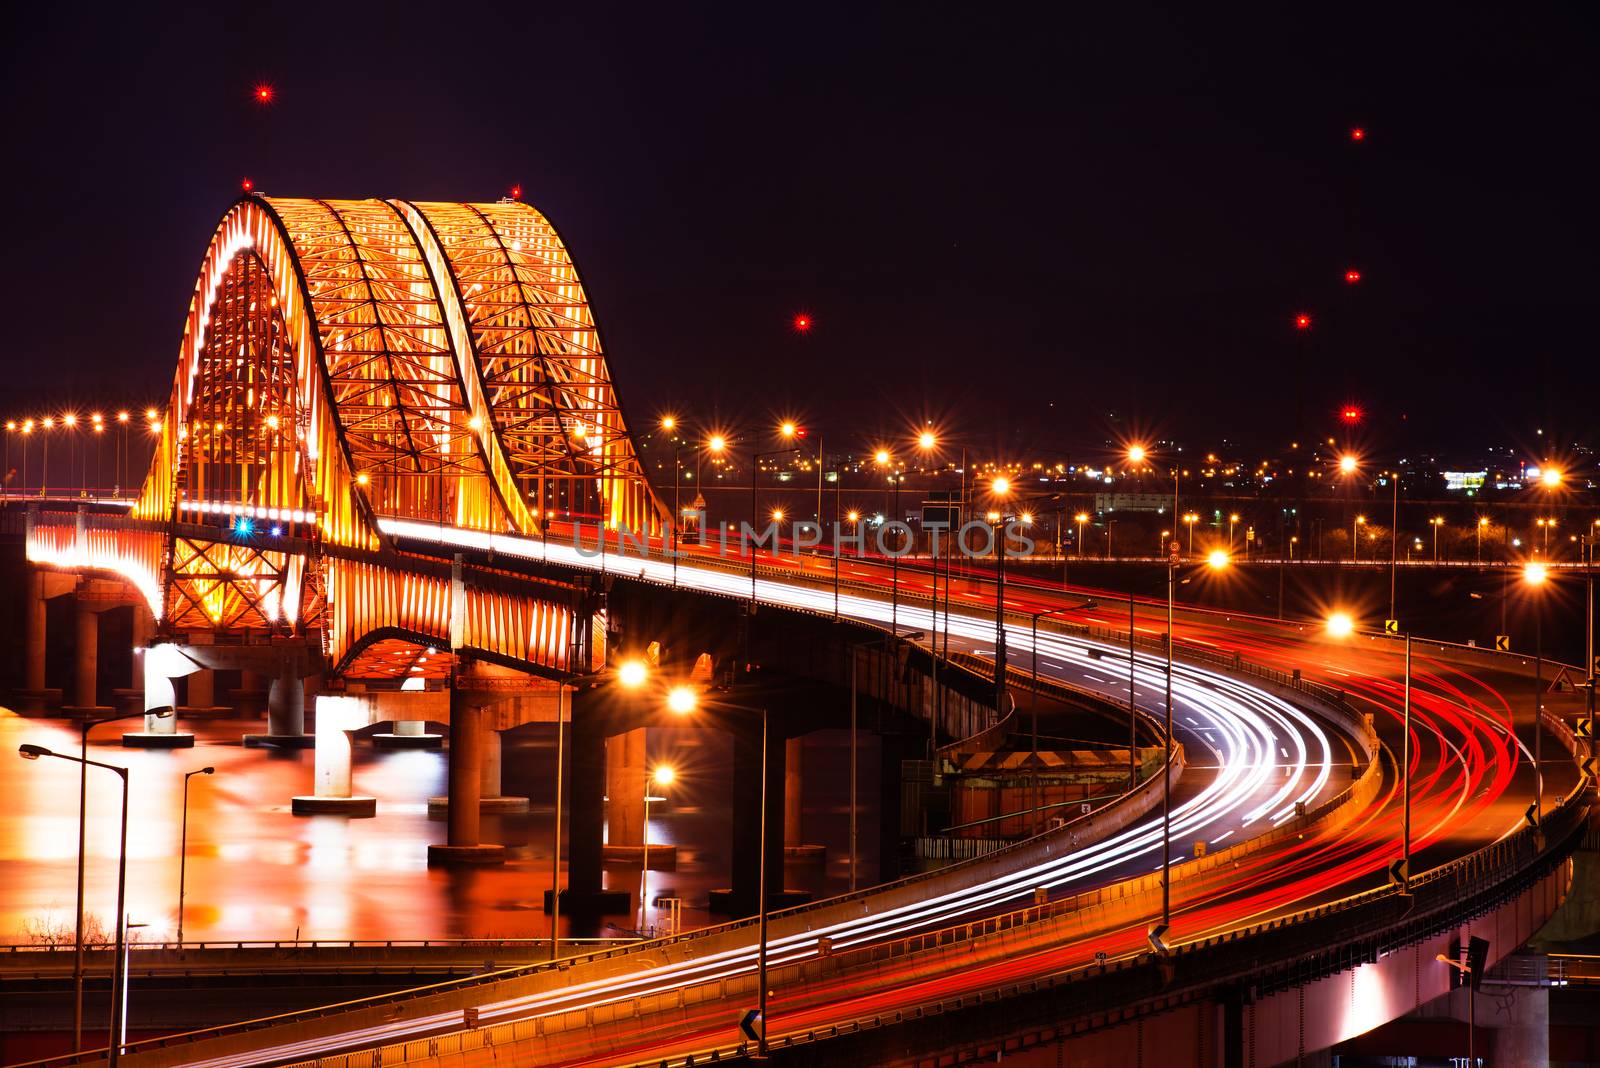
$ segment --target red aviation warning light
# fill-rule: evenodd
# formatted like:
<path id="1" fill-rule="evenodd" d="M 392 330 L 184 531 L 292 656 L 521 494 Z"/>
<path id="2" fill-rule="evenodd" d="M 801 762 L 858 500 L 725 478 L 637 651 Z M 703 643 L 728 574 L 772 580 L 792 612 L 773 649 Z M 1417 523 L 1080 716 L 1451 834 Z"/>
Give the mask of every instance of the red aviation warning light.
<path id="1" fill-rule="evenodd" d="M 794 317 L 793 322 L 793 328 L 800 333 L 806 333 L 811 329 L 812 323 L 811 317 L 805 314 L 799 314 Z"/>
<path id="2" fill-rule="evenodd" d="M 263 105 L 268 105 L 273 102 L 275 95 L 275 89 L 270 83 L 258 83 L 253 90 L 252 96 L 257 103 Z"/>
<path id="3" fill-rule="evenodd" d="M 1361 271 L 1354 269 L 1349 269 L 1344 273 L 1344 278 L 1347 283 L 1353 285 L 1359 283 L 1362 278 Z"/>
<path id="4" fill-rule="evenodd" d="M 509 195 L 512 200 L 520 200 L 523 194 L 523 187 L 519 184 L 515 184 L 510 188 Z"/>
<path id="5" fill-rule="evenodd" d="M 1352 424 L 1359 423 L 1363 417 L 1363 410 L 1357 405 L 1350 404 L 1343 407 L 1340 414 L 1343 421 L 1348 424 Z"/>
<path id="6" fill-rule="evenodd" d="M 241 190 L 245 193 L 249 193 L 253 191 L 254 188 L 253 181 L 247 177 L 242 179 L 241 184 Z"/>
<path id="7" fill-rule="evenodd" d="M 1351 140 L 1359 142 L 1364 140 L 1366 135 L 1364 128 L 1358 126 L 1351 128 L 1350 135 Z"/>
<path id="8" fill-rule="evenodd" d="M 1294 319 L 1294 324 L 1297 330 L 1307 330 L 1311 325 L 1311 317 L 1305 313 L 1298 313 Z"/>

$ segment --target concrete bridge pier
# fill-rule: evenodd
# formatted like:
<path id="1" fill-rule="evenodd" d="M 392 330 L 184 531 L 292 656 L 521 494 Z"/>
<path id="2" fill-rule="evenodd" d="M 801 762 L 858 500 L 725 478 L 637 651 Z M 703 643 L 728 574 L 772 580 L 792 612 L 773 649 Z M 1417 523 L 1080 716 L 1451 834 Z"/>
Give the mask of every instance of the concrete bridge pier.
<path id="1" fill-rule="evenodd" d="M 561 896 L 563 914 L 578 917 L 630 914 L 631 890 L 609 890 L 604 887 L 603 852 L 605 812 L 604 799 L 607 766 L 606 753 L 606 718 L 596 705 L 599 699 L 593 691 L 575 691 L 568 737 L 570 746 L 564 779 L 565 805 L 568 823 L 566 836 L 567 876 Z M 545 911 L 551 911 L 551 892 L 545 892 Z"/>
<path id="2" fill-rule="evenodd" d="M 340 695 L 319 695 L 316 700 L 317 732 L 314 765 L 314 794 L 297 796 L 292 799 L 292 812 L 297 815 L 342 815 L 352 817 L 370 817 L 376 814 L 376 797 L 353 794 L 351 768 L 353 747 L 351 733 L 367 725 L 369 714 L 367 702 L 360 697 Z"/>
<path id="3" fill-rule="evenodd" d="M 483 697 L 472 692 L 459 676 L 450 695 L 450 736 L 448 760 L 447 842 L 429 845 L 428 860 L 429 866 L 472 866 L 503 863 L 504 846 L 481 843 L 481 798 L 486 729 L 483 721 L 487 705 Z"/>
<path id="4" fill-rule="evenodd" d="M 394 722 L 394 729 L 390 732 L 382 732 L 371 734 L 371 741 L 376 748 L 395 749 L 434 749 L 442 747 L 444 739 L 442 735 L 428 731 L 426 721 L 416 720 L 403 720 Z M 493 791 L 498 794 L 498 783 Z"/>
<path id="5" fill-rule="evenodd" d="M 606 739 L 607 841 L 603 852 L 606 865 L 629 866 L 641 864 L 644 859 L 644 814 L 646 793 L 659 794 L 660 789 L 650 781 L 655 768 L 648 762 L 647 729 L 640 727 Z M 651 871 L 676 871 L 676 846 L 652 840 L 648 851 Z"/>
<path id="6" fill-rule="evenodd" d="M 267 704 L 267 734 L 244 734 L 243 743 L 246 747 L 289 749 L 299 749 L 321 744 L 320 738 L 305 734 L 304 718 L 305 688 L 292 658 L 287 658 L 270 685 Z"/>
<path id="7" fill-rule="evenodd" d="M 731 724 L 734 747 L 734 770 L 732 788 L 732 867 L 730 888 L 713 890 L 710 895 L 710 911 L 737 918 L 757 913 L 761 862 L 767 866 L 767 907 L 780 908 L 807 902 L 811 896 L 803 891 L 787 891 L 784 884 L 784 786 L 786 779 L 787 749 L 779 720 L 773 716 L 766 763 L 767 788 L 765 857 L 761 850 L 761 725 L 759 721 Z"/>
<path id="8" fill-rule="evenodd" d="M 503 793 L 502 780 L 503 731 L 482 727 L 482 758 L 479 779 L 479 810 L 486 813 L 526 812 L 530 804 L 529 798 L 522 796 L 508 796 Z M 428 798 L 429 815 L 448 812 L 450 801 L 448 796 Z M 401 721 L 396 723 L 395 737 L 403 736 L 401 729 L 406 728 L 408 722 L 425 729 L 423 721 Z"/>
<path id="9" fill-rule="evenodd" d="M 804 835 L 803 787 L 804 783 L 804 737 L 796 736 L 786 741 L 786 760 L 784 784 L 784 855 L 788 861 L 821 864 L 826 860 L 826 847 L 820 844 L 806 842 Z"/>
<path id="10" fill-rule="evenodd" d="M 194 746 L 194 734 L 178 731 L 173 680 L 185 671 L 193 669 L 194 664 L 171 644 L 161 643 L 137 648 L 133 658 L 137 665 L 137 673 L 142 681 L 140 704 L 145 713 L 143 730 L 123 733 L 121 740 L 124 747 L 161 749 L 188 748 Z M 139 635 L 138 612 L 136 608 L 134 634 Z M 156 714 L 162 712 L 173 713 L 163 716 Z"/>
<path id="11" fill-rule="evenodd" d="M 73 703 L 78 708 L 88 710 L 98 710 L 98 696 L 99 608 L 80 596 L 75 606 L 75 639 Z"/>
<path id="12" fill-rule="evenodd" d="M 214 673 L 209 669 L 201 669 L 188 676 L 186 703 L 188 708 L 208 710 L 215 708 L 215 686 Z"/>

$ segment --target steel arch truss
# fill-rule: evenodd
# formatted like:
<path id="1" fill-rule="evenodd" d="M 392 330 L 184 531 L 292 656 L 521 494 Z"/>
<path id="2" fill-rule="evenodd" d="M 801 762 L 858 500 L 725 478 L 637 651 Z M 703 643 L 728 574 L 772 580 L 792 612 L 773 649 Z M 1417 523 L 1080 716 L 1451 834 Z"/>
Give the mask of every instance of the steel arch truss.
<path id="1" fill-rule="evenodd" d="M 493 204 L 401 203 L 401 208 L 441 251 L 469 333 L 467 357 L 499 450 L 524 497 L 538 516 L 569 516 L 642 531 L 657 532 L 667 518 L 646 477 L 609 374 L 593 315 L 573 262 L 555 229 L 542 214 L 525 204 L 507 201 Z"/>
<path id="2" fill-rule="evenodd" d="M 440 627 L 435 588 L 396 576 L 384 590 L 370 574 L 359 591 L 335 591 L 335 551 L 384 549 L 378 516 L 419 519 L 484 530 L 535 533 L 550 516 L 577 517 L 657 533 L 670 518 L 649 484 L 626 425 L 582 284 L 561 239 L 540 212 L 516 202 L 480 205 L 245 197 L 226 213 L 207 250 L 186 321 L 176 379 L 134 518 L 166 524 L 159 607 L 167 628 L 320 629 L 330 654 L 380 625 L 403 602 L 419 613 L 407 630 L 428 634 Z M 547 663 L 547 625 L 534 601 L 508 596 L 472 615 L 492 647 Z M 298 539 L 294 553 L 274 546 L 279 536 Z"/>

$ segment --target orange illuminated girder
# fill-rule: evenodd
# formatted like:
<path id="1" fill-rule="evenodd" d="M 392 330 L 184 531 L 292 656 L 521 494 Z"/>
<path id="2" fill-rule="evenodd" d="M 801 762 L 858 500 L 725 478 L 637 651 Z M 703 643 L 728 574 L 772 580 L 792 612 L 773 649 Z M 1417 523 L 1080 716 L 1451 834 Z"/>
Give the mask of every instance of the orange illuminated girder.
<path id="1" fill-rule="evenodd" d="M 524 203 L 460 204 L 246 197 L 228 210 L 207 251 L 186 323 L 175 382 L 134 518 L 184 525 L 168 534 L 160 566 L 161 604 L 169 627 L 255 628 L 324 627 L 347 647 L 372 620 L 323 618 L 329 578 L 320 545 L 372 550 L 383 546 L 377 516 L 420 518 L 484 530 L 535 533 L 551 517 L 595 520 L 655 533 L 671 518 L 652 489 L 628 431 L 581 282 L 560 237 L 543 215 Z M 278 530 L 303 539 L 314 547 L 301 555 L 278 552 L 267 539 Z M 223 528 L 248 522 L 247 537 Z M 215 539 L 193 527 L 217 526 Z"/>

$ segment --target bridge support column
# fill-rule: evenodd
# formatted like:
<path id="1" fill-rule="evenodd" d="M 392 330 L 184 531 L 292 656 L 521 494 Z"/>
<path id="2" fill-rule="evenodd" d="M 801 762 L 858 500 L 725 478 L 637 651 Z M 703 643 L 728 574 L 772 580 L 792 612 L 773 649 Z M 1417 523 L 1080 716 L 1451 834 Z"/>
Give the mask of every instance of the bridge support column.
<path id="1" fill-rule="evenodd" d="M 430 866 L 465 866 L 503 863 L 504 847 L 498 844 L 480 843 L 481 824 L 480 805 L 484 751 L 484 706 L 480 698 L 458 687 L 451 692 L 448 788 L 447 843 L 429 845 L 428 862 Z"/>
<path id="2" fill-rule="evenodd" d="M 73 702 L 76 707 L 84 709 L 98 708 L 98 640 L 99 620 L 98 613 L 80 600 L 75 606 L 75 645 Z"/>
<path id="3" fill-rule="evenodd" d="M 415 720 L 395 721 L 393 732 L 371 734 L 373 745 L 378 748 L 403 749 L 439 748 L 443 745 L 443 737 L 436 733 L 429 732 L 425 721 Z"/>
<path id="4" fill-rule="evenodd" d="M 1490 981 L 1491 996 L 1484 997 L 1485 991 L 1480 991 L 1478 1022 L 1482 1028 L 1488 1015 L 1490 1025 L 1494 1027 L 1490 1063 L 1500 1068 L 1532 1068 L 1549 1064 L 1549 987 L 1495 986 Z M 1485 1001 L 1492 1004 L 1492 1012 L 1487 1014 L 1482 1011 Z"/>
<path id="5" fill-rule="evenodd" d="M 287 661 L 271 684 L 268 695 L 267 714 L 267 734 L 245 734 L 243 744 L 248 747 L 295 749 L 308 747 L 315 743 L 320 748 L 320 719 L 317 737 L 306 735 L 304 725 L 305 687 L 296 670 L 294 662 Z M 322 708 L 319 697 L 318 710 Z"/>
<path id="6" fill-rule="evenodd" d="M 646 728 L 636 728 L 607 739 L 607 839 L 603 858 L 608 865 L 637 865 L 643 862 L 645 796 L 649 791 L 650 767 L 648 761 Z M 676 871 L 676 845 L 651 842 L 649 860 L 652 870 Z"/>
<path id="7" fill-rule="evenodd" d="M 564 777 L 568 818 L 567 849 L 568 863 L 566 885 L 562 893 L 563 916 L 628 915 L 632 899 L 632 891 L 608 890 L 603 887 L 604 790 L 606 771 L 605 721 L 592 693 L 574 693 L 569 733 L 570 753 Z M 550 893 L 545 894 L 545 909 L 550 912 Z"/>
<path id="8" fill-rule="evenodd" d="M 214 673 L 209 669 L 202 669 L 188 676 L 188 684 L 186 698 L 188 707 L 195 709 L 210 709 L 215 707 L 215 694 Z"/>
<path id="9" fill-rule="evenodd" d="M 784 907 L 809 901 L 809 893 L 785 890 L 783 835 L 785 810 L 783 796 L 787 751 L 777 723 L 773 722 L 767 761 L 766 849 L 764 858 L 761 853 L 761 724 L 757 722 L 733 727 L 734 761 L 732 792 L 732 858 L 731 889 L 711 890 L 709 910 L 736 918 L 756 914 L 759 898 L 760 863 L 767 864 L 768 908 Z"/>
<path id="10" fill-rule="evenodd" d="M 376 811 L 376 800 L 373 796 L 352 795 L 352 749 L 351 732 L 367 725 L 367 705 L 358 697 L 323 695 L 317 698 L 317 729 L 314 768 L 314 794 L 297 796 L 292 799 L 292 812 L 297 815 L 335 814 L 356 817 L 372 817 Z"/>
<path id="11" fill-rule="evenodd" d="M 28 580 L 25 688 L 32 693 L 42 694 L 45 688 L 47 635 L 47 601 L 45 595 L 45 576 L 43 570 L 32 568 Z"/>
<path id="12" fill-rule="evenodd" d="M 791 860 L 817 864 L 826 860 L 825 845 L 806 843 L 804 836 L 803 801 L 804 766 L 804 738 L 794 737 L 786 741 L 786 761 L 784 783 L 784 856 Z"/>
<path id="13" fill-rule="evenodd" d="M 482 731 L 483 753 L 481 766 L 479 807 L 481 812 L 526 812 L 530 804 L 528 797 L 504 795 L 502 791 L 502 772 L 503 732 L 485 727 Z M 448 811 L 450 800 L 448 796 L 428 798 L 428 809 L 431 816 Z M 401 736 L 401 728 L 406 727 L 407 723 L 399 722 L 396 726 L 396 736 Z M 425 724 L 414 720 L 415 727 L 422 728 Z"/>

